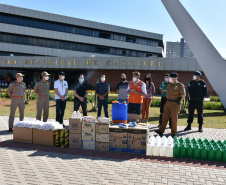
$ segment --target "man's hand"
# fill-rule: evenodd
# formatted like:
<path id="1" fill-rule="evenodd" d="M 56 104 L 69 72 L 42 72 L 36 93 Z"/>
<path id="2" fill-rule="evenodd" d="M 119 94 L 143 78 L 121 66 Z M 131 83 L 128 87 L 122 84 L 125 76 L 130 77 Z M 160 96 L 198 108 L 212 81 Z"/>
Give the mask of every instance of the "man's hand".
<path id="1" fill-rule="evenodd" d="M 103 95 L 101 96 L 100 94 L 99 98 L 102 100 L 104 100 L 104 96 Z"/>
<path id="2" fill-rule="evenodd" d="M 137 91 L 133 89 L 133 93 L 135 94 L 139 94 L 138 93 Z"/>
<path id="3" fill-rule="evenodd" d="M 63 96 L 61 96 L 61 100 L 64 101 L 65 101 L 65 97 Z"/>
<path id="4" fill-rule="evenodd" d="M 79 100 L 82 102 L 84 102 L 84 98 L 83 97 L 79 97 Z"/>

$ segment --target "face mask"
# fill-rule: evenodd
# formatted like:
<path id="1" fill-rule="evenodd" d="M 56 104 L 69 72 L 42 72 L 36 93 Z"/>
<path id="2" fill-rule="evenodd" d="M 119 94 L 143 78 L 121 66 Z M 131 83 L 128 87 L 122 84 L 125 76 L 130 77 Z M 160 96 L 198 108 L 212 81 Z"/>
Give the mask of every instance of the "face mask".
<path id="1" fill-rule="evenodd" d="M 172 83 L 173 81 L 173 79 L 171 78 L 169 78 L 169 82 Z"/>
<path id="2" fill-rule="evenodd" d="M 84 82 L 84 78 L 81 78 L 80 81 L 81 82 L 83 83 Z"/>
<path id="3" fill-rule="evenodd" d="M 47 76 L 46 75 L 45 80 L 49 80 L 49 76 Z"/>
<path id="4" fill-rule="evenodd" d="M 137 78 L 135 77 L 133 77 L 133 82 L 136 82 L 137 80 Z"/>
<path id="5" fill-rule="evenodd" d="M 167 82 L 169 82 L 169 78 L 167 78 L 163 79 Z"/>
<path id="6" fill-rule="evenodd" d="M 65 76 L 62 76 L 61 79 L 64 80 L 65 78 Z"/>
<path id="7" fill-rule="evenodd" d="M 197 78 L 198 77 L 194 75 L 193 78 L 193 80 L 196 80 Z"/>
<path id="8" fill-rule="evenodd" d="M 121 78 L 122 82 L 123 81 L 127 80 L 125 78 Z"/>
<path id="9" fill-rule="evenodd" d="M 105 80 L 104 76 L 103 78 L 102 76 L 101 81 L 104 82 Z"/>

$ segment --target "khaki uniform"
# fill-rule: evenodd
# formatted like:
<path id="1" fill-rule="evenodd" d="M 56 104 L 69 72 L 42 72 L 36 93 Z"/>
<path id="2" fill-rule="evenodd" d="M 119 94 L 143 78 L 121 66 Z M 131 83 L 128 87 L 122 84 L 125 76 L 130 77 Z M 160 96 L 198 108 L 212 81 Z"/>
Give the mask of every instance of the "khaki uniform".
<path id="1" fill-rule="evenodd" d="M 41 121 L 42 108 L 43 110 L 43 122 L 47 122 L 47 121 L 49 114 L 49 82 L 43 82 L 42 80 L 39 82 L 37 82 L 34 88 L 34 91 L 37 95 L 38 93 L 37 104 L 37 110 L 36 119 Z"/>
<path id="2" fill-rule="evenodd" d="M 10 107 L 9 124 L 9 128 L 13 128 L 15 113 L 18 105 L 19 109 L 20 116 L 20 120 L 21 122 L 24 118 L 24 112 L 25 106 L 24 93 L 26 89 L 26 84 L 23 82 L 22 82 L 19 84 L 17 80 L 11 83 L 10 84 L 7 91 L 9 93 L 11 93 L 11 103 Z"/>
<path id="3" fill-rule="evenodd" d="M 181 96 L 185 95 L 185 88 L 183 84 L 178 82 L 174 83 L 176 84 L 169 83 L 167 87 L 167 94 L 166 99 L 167 97 L 167 102 L 165 103 L 164 108 L 163 114 L 162 121 L 161 125 L 159 129 L 160 132 L 164 133 L 167 123 L 169 120 L 170 117 L 171 119 L 171 130 L 172 134 L 176 135 L 177 133 L 177 120 L 178 114 L 180 107 L 177 102 L 178 98 L 183 97 Z"/>

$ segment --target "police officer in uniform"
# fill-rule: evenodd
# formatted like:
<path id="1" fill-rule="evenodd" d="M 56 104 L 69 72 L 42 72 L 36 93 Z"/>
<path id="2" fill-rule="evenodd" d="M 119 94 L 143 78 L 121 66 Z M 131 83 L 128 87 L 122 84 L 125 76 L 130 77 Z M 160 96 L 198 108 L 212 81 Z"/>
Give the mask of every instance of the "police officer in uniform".
<path id="1" fill-rule="evenodd" d="M 49 114 L 49 85 L 50 85 L 48 81 L 49 77 L 50 73 L 49 75 L 46 71 L 44 71 L 40 74 L 42 75 L 42 80 L 39 82 L 37 82 L 34 88 L 34 92 L 38 95 L 37 104 L 37 110 L 36 119 L 41 121 L 41 120 L 42 108 L 43 110 L 43 122 L 47 122 L 47 121 Z"/>
<path id="2" fill-rule="evenodd" d="M 177 133 L 177 119 L 181 101 L 185 98 L 185 88 L 183 84 L 177 81 L 178 77 L 178 74 L 174 72 L 170 74 L 169 82 L 170 82 L 167 87 L 167 94 L 166 99 L 167 97 L 167 102 L 165 103 L 164 108 L 162 120 L 159 130 L 154 131 L 161 136 L 162 136 L 165 130 L 167 123 L 169 120 L 170 117 L 171 119 L 171 129 L 172 137 L 174 137 Z"/>
<path id="3" fill-rule="evenodd" d="M 200 79 L 201 75 L 201 72 L 197 71 L 195 72 L 194 73 L 193 79 L 188 85 L 188 90 L 190 99 L 189 106 L 189 114 L 187 122 L 188 122 L 188 126 L 183 130 L 186 131 L 191 130 L 191 125 L 193 121 L 194 117 L 194 112 L 196 108 L 197 110 L 198 116 L 199 132 L 203 132 L 202 126 L 203 124 L 203 106 L 204 96 L 206 96 L 207 92 L 207 86 L 204 80 Z"/>
<path id="4" fill-rule="evenodd" d="M 167 86 L 169 83 L 169 78 L 170 74 L 168 73 L 167 72 L 164 76 L 164 80 L 161 84 L 159 89 L 160 89 L 162 95 L 161 100 L 160 111 L 160 115 L 159 126 L 157 127 L 160 127 L 162 121 L 162 117 L 164 108 L 164 106 L 167 100 L 166 98 L 167 92 L 166 94 Z M 171 129 L 171 118 L 169 118 L 169 126 Z"/>
<path id="5" fill-rule="evenodd" d="M 24 118 L 24 113 L 25 105 L 24 94 L 26 89 L 26 85 L 23 81 L 23 77 L 24 75 L 20 73 L 18 73 L 14 76 L 16 77 L 16 81 L 12 82 L 9 86 L 7 92 L 9 96 L 10 97 L 11 97 L 10 113 L 9 118 L 9 132 L 13 132 L 12 131 L 14 120 L 15 114 L 17 107 L 19 107 L 20 119 L 21 122 Z"/>

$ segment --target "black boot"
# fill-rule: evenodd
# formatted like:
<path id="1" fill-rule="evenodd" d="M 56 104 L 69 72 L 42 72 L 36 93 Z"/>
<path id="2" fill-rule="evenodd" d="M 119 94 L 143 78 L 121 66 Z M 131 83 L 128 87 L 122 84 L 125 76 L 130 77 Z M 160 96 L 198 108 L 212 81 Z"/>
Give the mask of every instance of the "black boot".
<path id="1" fill-rule="evenodd" d="M 155 130 L 155 131 L 161 138 L 163 135 L 163 133 L 158 130 Z"/>
<path id="2" fill-rule="evenodd" d="M 7 131 L 12 132 L 13 131 L 12 128 L 8 128 L 10 129 Z"/>
<path id="3" fill-rule="evenodd" d="M 184 131 L 188 131 L 191 130 L 191 124 L 187 124 L 189 125 L 184 129 Z"/>
<path id="4" fill-rule="evenodd" d="M 201 123 L 199 126 L 199 130 L 197 131 L 202 132 L 203 132 L 202 125 Z"/>

